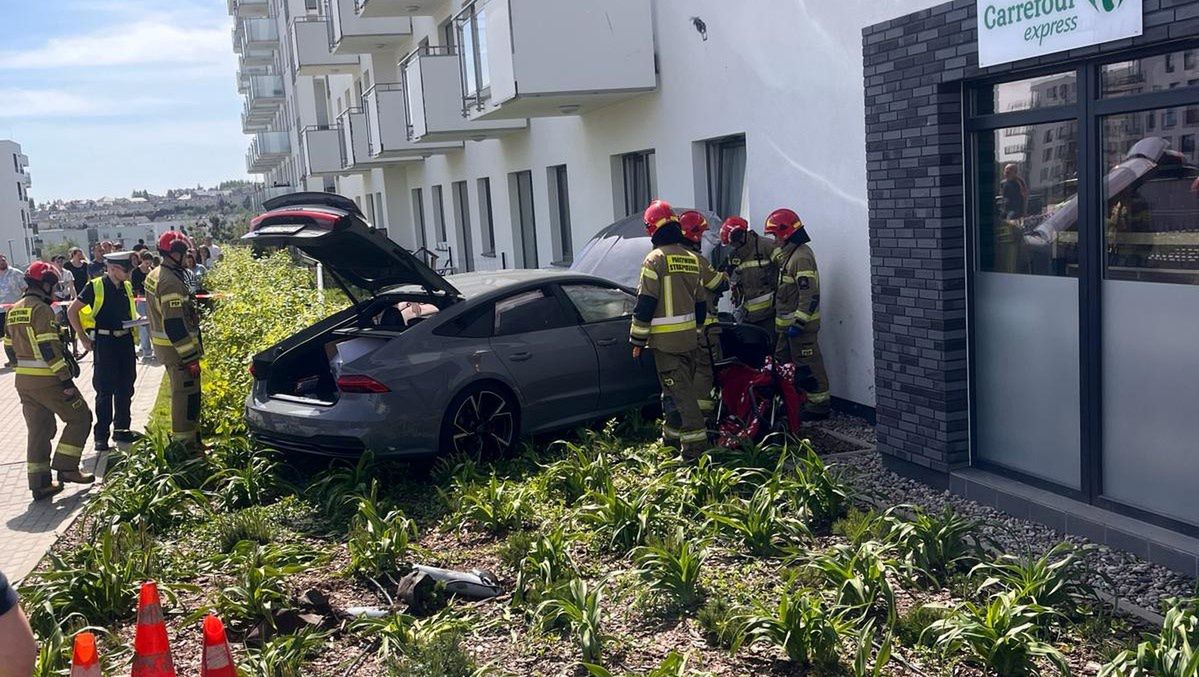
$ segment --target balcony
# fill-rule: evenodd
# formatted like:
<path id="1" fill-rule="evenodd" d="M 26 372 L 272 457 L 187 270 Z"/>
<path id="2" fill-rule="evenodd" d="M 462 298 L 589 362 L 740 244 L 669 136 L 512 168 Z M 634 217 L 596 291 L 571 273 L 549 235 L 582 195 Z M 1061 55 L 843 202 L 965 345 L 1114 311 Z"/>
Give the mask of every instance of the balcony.
<path id="1" fill-rule="evenodd" d="M 261 132 L 255 136 L 247 153 L 247 169 L 249 173 L 263 174 L 268 172 L 283 162 L 291 153 L 290 135 L 286 132 Z"/>
<path id="2" fill-rule="evenodd" d="M 328 21 L 326 17 L 316 16 L 303 16 L 293 19 L 291 26 L 292 51 L 296 73 L 301 76 L 321 76 L 356 73 L 360 58 L 356 55 L 339 55 L 331 53 Z"/>
<path id="3" fill-rule="evenodd" d="M 232 16 L 239 18 L 264 18 L 269 16 L 270 12 L 270 4 L 269 0 L 228 0 L 228 13 Z"/>
<path id="4" fill-rule="evenodd" d="M 424 47 L 409 54 L 400 64 L 401 73 L 406 87 L 408 135 L 410 141 L 435 142 L 482 140 L 526 129 L 528 120 L 470 120 L 464 117 L 462 105 L 462 77 L 459 58 L 455 49 L 446 47 Z"/>
<path id="5" fill-rule="evenodd" d="M 242 123 L 242 129 L 244 133 L 249 134 L 268 131 L 274 118 L 258 112 L 251 111 L 247 105 L 243 110 L 241 117 Z"/>
<path id="6" fill-rule="evenodd" d="M 246 100 L 249 107 L 253 110 L 273 113 L 285 101 L 284 77 L 277 75 L 255 75 L 249 77 L 249 85 Z"/>
<path id="7" fill-rule="evenodd" d="M 463 148 L 462 142 L 447 142 L 433 143 L 412 141 L 409 136 L 408 108 L 404 85 L 400 83 L 378 83 L 363 94 L 363 108 L 367 117 L 368 148 L 371 158 L 378 160 L 423 158 Z"/>
<path id="8" fill-rule="evenodd" d="M 463 110 L 471 120 L 522 118 L 582 114 L 656 89 L 657 83 L 654 61 L 654 42 L 651 4 L 640 0 L 609 0 L 603 3 L 532 0 L 473 0 L 454 17 L 461 53 Z M 570 54 L 570 68 L 562 68 L 561 55 Z"/>
<path id="9" fill-rule="evenodd" d="M 365 54 L 396 48 L 401 41 L 411 36 L 413 31 L 411 19 L 406 17 L 362 18 L 355 12 L 355 0 L 325 0 L 325 13 L 329 18 L 330 40 L 330 51 L 334 54 Z"/>
<path id="10" fill-rule="evenodd" d="M 340 152 L 343 171 L 355 173 L 365 171 L 369 171 L 372 160 L 369 149 L 366 113 L 360 108 L 355 107 L 342 112 L 338 118 L 338 127 L 340 135 Z"/>
<path id="11" fill-rule="evenodd" d="M 356 0 L 356 11 L 360 17 L 369 18 L 415 16 L 430 16 L 435 15 L 439 0 Z"/>
<path id="12" fill-rule="evenodd" d="M 239 19 L 235 28 L 235 36 L 241 37 L 241 53 L 252 51 L 272 51 L 279 48 L 279 35 L 277 21 L 272 18 Z"/>
<path id="13" fill-rule="evenodd" d="M 336 127 L 306 127 L 301 133 L 302 152 L 306 176 L 314 176 L 335 175 L 343 173 L 341 130 Z"/>

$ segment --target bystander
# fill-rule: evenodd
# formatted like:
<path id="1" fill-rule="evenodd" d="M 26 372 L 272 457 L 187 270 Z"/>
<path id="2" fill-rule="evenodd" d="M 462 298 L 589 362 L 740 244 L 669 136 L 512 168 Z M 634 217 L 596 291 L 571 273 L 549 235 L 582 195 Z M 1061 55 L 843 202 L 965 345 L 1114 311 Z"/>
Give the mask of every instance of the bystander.
<path id="1" fill-rule="evenodd" d="M 89 278 L 88 269 L 88 264 L 84 256 L 83 250 L 77 247 L 72 247 L 68 253 L 68 259 L 63 265 L 64 271 L 69 271 L 72 276 L 76 296 L 81 292 L 83 288 L 87 283 Z"/>
<path id="2" fill-rule="evenodd" d="M 20 607 L 17 593 L 9 583 L 5 575 L 0 571 L 0 675 L 8 675 L 24 677 L 33 674 L 38 651 L 37 644 L 27 619 Z"/>
<path id="3" fill-rule="evenodd" d="M 210 259 L 208 263 L 209 269 L 220 262 L 223 252 L 221 247 L 214 243 L 212 236 L 206 236 L 204 239 L 204 244 L 208 249 L 210 253 Z"/>
<path id="4" fill-rule="evenodd" d="M 9 265 L 6 257 L 0 253 L 0 328 L 4 325 L 5 320 L 9 306 L 19 300 L 25 292 L 26 286 L 23 271 Z M 6 367 L 13 366 L 6 363 Z"/>
<path id="5" fill-rule="evenodd" d="M 131 274 L 131 283 L 137 299 L 136 308 L 141 317 L 147 317 L 147 309 L 145 297 L 145 280 L 154 263 L 154 257 L 148 249 L 143 249 L 139 255 L 138 265 Z M 155 359 L 152 347 L 149 329 L 144 326 L 139 333 L 140 358 L 143 363 L 152 363 Z"/>

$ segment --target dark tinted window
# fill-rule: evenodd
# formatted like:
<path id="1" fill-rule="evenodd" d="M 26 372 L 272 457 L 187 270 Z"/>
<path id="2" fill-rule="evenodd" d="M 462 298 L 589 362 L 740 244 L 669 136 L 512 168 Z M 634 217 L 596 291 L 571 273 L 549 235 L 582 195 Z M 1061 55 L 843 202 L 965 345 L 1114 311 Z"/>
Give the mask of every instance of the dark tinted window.
<path id="1" fill-rule="evenodd" d="M 444 336 L 452 336 L 464 338 L 484 338 L 490 336 L 493 323 L 493 304 L 487 304 L 483 307 L 469 311 L 436 329 L 433 334 Z"/>
<path id="2" fill-rule="evenodd" d="M 567 315 L 558 299 L 539 290 L 533 290 L 516 294 L 496 303 L 495 312 L 495 336 L 501 336 L 538 331 L 562 327 L 574 323 Z"/>

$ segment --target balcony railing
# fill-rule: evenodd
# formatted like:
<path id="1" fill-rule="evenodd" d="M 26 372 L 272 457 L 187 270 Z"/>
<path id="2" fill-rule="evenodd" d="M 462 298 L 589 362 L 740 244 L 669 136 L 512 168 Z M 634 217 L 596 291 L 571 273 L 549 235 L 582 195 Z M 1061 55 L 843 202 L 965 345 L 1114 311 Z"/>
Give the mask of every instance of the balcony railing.
<path id="1" fill-rule="evenodd" d="M 281 164 L 285 158 L 291 154 L 291 141 L 289 132 L 262 132 L 257 134 L 251 143 L 247 156 L 247 168 L 250 173 L 265 173 Z"/>
<path id="2" fill-rule="evenodd" d="M 361 169 L 372 159 L 369 150 L 367 123 L 367 117 L 362 108 L 354 107 L 342 112 L 338 117 L 338 126 L 340 130 L 341 156 L 342 168 L 346 170 Z"/>
<path id="3" fill-rule="evenodd" d="M 453 47 L 420 47 L 405 57 L 399 65 L 405 87 L 408 127 L 407 132 L 409 140 L 422 142 L 451 141 L 486 138 L 527 128 L 527 120 L 498 120 L 472 121 L 463 116 L 461 74 L 458 52 Z"/>
<path id="4" fill-rule="evenodd" d="M 274 18 L 252 18 L 250 19 L 241 19 L 237 22 L 241 28 L 240 34 L 243 41 L 243 51 L 260 50 L 273 50 L 279 48 L 279 39 L 278 24 Z"/>
<path id="5" fill-rule="evenodd" d="M 303 76 L 319 76 L 351 73 L 357 68 L 360 58 L 356 55 L 343 55 L 333 54 L 330 49 L 328 18 L 308 15 L 294 18 L 291 25 L 292 39 L 292 52 L 296 74 Z"/>
<path id="6" fill-rule="evenodd" d="M 358 15 L 364 18 L 430 16 L 435 14 L 439 0 L 355 0 L 355 10 Z"/>
<path id="7" fill-rule="evenodd" d="M 375 52 L 394 47 L 401 41 L 411 35 L 413 31 L 411 19 L 406 17 L 363 18 L 355 12 L 355 0 L 324 0 L 324 11 L 329 20 L 328 25 L 330 51 L 334 54 L 358 54 Z"/>
<path id="8" fill-rule="evenodd" d="M 311 126 L 301 130 L 302 153 L 306 175 L 312 176 L 335 175 L 342 172 L 342 157 L 341 130 L 335 126 Z"/>
<path id="9" fill-rule="evenodd" d="M 404 83 L 378 83 L 364 93 L 362 106 L 366 116 L 367 151 L 372 159 L 379 160 L 422 158 L 462 148 L 462 143 L 453 141 L 437 143 L 417 142 L 410 139 L 406 87 Z"/>
<path id="10" fill-rule="evenodd" d="M 272 111 L 282 104 L 285 98 L 284 80 L 282 76 L 276 75 L 256 75 L 249 77 L 249 90 L 247 96 L 247 101 L 251 109 L 259 110 L 264 109 Z"/>
<path id="11" fill-rule="evenodd" d="M 270 15 L 270 0 L 227 0 L 228 11 L 231 16 L 243 18 L 264 18 Z"/>

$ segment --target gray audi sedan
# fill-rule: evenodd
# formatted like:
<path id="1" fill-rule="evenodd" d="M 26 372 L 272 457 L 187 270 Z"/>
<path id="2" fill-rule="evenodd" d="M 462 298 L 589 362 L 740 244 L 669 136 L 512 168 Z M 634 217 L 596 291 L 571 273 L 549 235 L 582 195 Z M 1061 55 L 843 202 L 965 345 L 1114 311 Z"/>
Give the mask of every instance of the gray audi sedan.
<path id="1" fill-rule="evenodd" d="M 246 419 L 252 435 L 264 444 L 283 450 L 351 457 L 369 450 L 382 457 L 430 456 L 442 452 L 504 454 L 524 435 L 562 428 L 655 402 L 659 390 L 651 356 L 633 359 L 627 340 L 635 298 L 631 290 L 605 278 L 567 271 L 527 270 L 469 273 L 444 277 L 368 224 L 353 201 L 328 193 L 297 193 L 265 202 L 266 212 L 253 220 L 245 240 L 258 247 L 294 247 L 319 263 L 353 300 L 352 305 L 253 357 L 254 384 L 246 403 Z"/>

